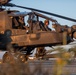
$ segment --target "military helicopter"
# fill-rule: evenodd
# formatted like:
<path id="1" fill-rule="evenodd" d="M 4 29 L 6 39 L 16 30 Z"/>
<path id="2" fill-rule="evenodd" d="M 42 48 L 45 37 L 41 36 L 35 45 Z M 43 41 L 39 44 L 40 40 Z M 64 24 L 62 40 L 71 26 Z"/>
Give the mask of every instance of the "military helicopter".
<path id="1" fill-rule="evenodd" d="M 11 0 L 1 0 L 0 3 L 1 8 L 0 9 L 0 23 L 1 21 L 0 26 L 0 49 L 5 50 L 6 50 L 7 46 L 9 43 L 12 44 L 13 48 L 17 49 L 15 50 L 25 51 L 25 56 L 24 56 L 25 58 L 32 53 L 32 52 L 36 47 L 37 49 L 37 56 L 40 56 L 40 53 L 42 57 L 43 56 L 46 54 L 45 51 L 44 47 L 48 46 L 50 47 L 54 45 L 64 44 L 62 43 L 64 42 L 63 39 L 64 39 L 63 34 L 65 32 L 67 32 L 65 39 L 66 43 L 67 45 L 67 43 L 72 41 L 73 37 L 76 38 L 76 26 L 68 27 L 69 26 L 64 26 L 60 25 L 57 21 L 51 18 L 44 15 L 43 14 L 43 13 L 46 14 L 54 16 L 68 20 L 75 22 L 76 22 L 76 20 L 74 19 L 63 16 L 48 12 L 37 9 L 31 8 L 26 7 L 17 5 L 10 3 Z M 2 8 L 2 6 L 9 7 L 17 7 L 25 9 L 32 10 L 31 12 L 22 12 L 24 13 L 17 11 L 19 10 L 7 10 Z M 56 31 L 53 31 L 44 24 L 48 23 L 48 25 L 50 20 L 52 22 L 52 26 L 54 27 Z M 28 21 L 27 19 L 28 27 L 24 21 L 24 17 L 25 17 L 28 16 Z M 38 18 L 43 18 L 45 19 L 45 23 L 44 23 Z M 4 55 L 4 60 L 6 59 L 6 55 Z"/>

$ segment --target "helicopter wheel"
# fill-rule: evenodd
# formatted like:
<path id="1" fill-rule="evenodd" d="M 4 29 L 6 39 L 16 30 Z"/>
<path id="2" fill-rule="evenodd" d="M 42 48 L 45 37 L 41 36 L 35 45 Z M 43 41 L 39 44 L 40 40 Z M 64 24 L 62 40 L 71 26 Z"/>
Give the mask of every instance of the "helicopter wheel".
<path id="1" fill-rule="evenodd" d="M 14 63 L 15 62 L 14 58 L 11 53 L 7 52 L 3 55 L 2 61 L 3 59 L 3 63 Z"/>
<path id="2" fill-rule="evenodd" d="M 28 60 L 28 55 L 24 54 L 20 54 L 18 57 L 19 62 L 24 63 Z"/>

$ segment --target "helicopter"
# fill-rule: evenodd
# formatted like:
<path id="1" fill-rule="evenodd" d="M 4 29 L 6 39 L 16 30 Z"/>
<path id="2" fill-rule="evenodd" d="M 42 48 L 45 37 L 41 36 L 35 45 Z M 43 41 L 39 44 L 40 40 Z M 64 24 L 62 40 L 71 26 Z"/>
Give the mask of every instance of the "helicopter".
<path id="1" fill-rule="evenodd" d="M 66 44 L 72 41 L 74 37 L 75 39 L 76 37 L 76 25 L 75 25 L 71 27 L 65 26 L 67 25 L 63 26 L 61 25 L 57 22 L 58 21 L 42 14 L 46 14 L 58 17 L 64 19 L 69 20 L 75 22 L 76 22 L 76 20 L 74 19 L 63 16 L 56 14 L 52 13 L 37 9 L 26 7 L 18 5 L 16 5 L 9 2 L 12 0 L 1 0 L 0 3 L 1 8 L 0 9 L 0 23 L 1 21 L 0 26 L 0 49 L 5 50 L 7 49 L 7 45 L 10 44 L 17 50 L 21 51 L 22 52 L 26 51 L 25 52 L 24 56 L 22 53 L 21 55 L 27 59 L 27 56 L 33 53 L 32 51 L 36 48 L 37 48 L 37 51 L 36 56 L 45 56 L 46 54 L 46 52 L 45 47 L 47 46 L 51 47 L 52 46 L 61 44 L 61 46 L 64 42 Z M 2 6 L 9 7 L 17 7 L 25 9 L 31 10 L 31 12 L 21 12 L 17 10 L 7 10 L 2 8 Z M 45 23 L 43 23 L 40 19 L 40 18 L 44 18 L 46 21 L 47 22 L 51 21 L 52 23 L 53 28 L 55 28 L 55 31 L 54 31 L 47 27 L 45 27 Z M 28 25 L 27 26 L 25 22 L 24 21 L 24 17 L 28 16 L 28 20 L 27 21 Z M 8 53 L 4 54 L 4 60 L 8 60 L 6 56 L 7 54 Z M 66 36 L 64 38 L 64 32 Z"/>

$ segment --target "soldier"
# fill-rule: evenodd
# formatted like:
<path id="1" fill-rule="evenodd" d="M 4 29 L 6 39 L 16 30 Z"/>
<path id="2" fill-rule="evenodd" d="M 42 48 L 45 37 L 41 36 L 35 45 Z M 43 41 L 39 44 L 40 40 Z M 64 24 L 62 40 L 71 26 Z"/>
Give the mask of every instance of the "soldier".
<path id="1" fill-rule="evenodd" d="M 19 16 L 19 28 L 24 29 L 25 29 L 25 27 L 24 16 Z"/>
<path id="2" fill-rule="evenodd" d="M 24 16 L 21 16 L 17 17 L 13 17 L 13 28 L 20 29 L 26 29 L 27 31 L 28 27 L 29 26 L 25 26 Z"/>
<path id="3" fill-rule="evenodd" d="M 52 30 L 48 27 L 49 23 L 49 20 L 45 20 L 44 22 L 44 26 L 46 30 L 46 31 L 50 31 Z"/>

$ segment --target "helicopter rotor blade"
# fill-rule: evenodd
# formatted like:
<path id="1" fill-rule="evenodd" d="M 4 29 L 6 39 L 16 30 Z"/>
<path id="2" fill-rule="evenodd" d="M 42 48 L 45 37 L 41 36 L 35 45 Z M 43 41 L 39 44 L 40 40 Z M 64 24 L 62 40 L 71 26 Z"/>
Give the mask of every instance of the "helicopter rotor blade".
<path id="1" fill-rule="evenodd" d="M 37 9 L 26 7 L 17 5 L 10 3 L 6 4 L 5 6 L 17 7 L 25 9 L 31 10 L 39 12 L 50 15 L 64 19 L 71 21 L 76 22 L 76 19 L 71 18 L 63 16 L 49 12 Z"/>

